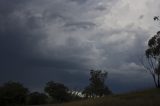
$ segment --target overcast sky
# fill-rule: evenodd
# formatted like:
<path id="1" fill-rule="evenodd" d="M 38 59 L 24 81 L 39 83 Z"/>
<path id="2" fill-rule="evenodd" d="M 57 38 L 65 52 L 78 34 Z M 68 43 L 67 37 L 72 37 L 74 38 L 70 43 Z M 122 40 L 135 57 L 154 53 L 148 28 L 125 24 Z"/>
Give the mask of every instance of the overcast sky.
<path id="1" fill-rule="evenodd" d="M 138 60 L 138 56 L 143 55 L 144 51 L 147 46 L 148 39 L 157 32 L 159 27 L 153 20 L 153 16 L 159 15 L 160 5 L 160 1 L 156 0 L 0 0 L 0 84 L 1 84 L 9 80 L 18 81 L 33 90 L 42 90 L 46 82 L 52 80 L 61 82 L 74 89 L 81 89 L 88 85 L 89 70 L 94 69 L 98 69 L 105 70 L 109 73 L 107 81 L 108 86 L 115 92 L 124 92 L 132 90 L 142 89 L 148 87 L 154 86 L 150 75 L 144 72 Z"/>

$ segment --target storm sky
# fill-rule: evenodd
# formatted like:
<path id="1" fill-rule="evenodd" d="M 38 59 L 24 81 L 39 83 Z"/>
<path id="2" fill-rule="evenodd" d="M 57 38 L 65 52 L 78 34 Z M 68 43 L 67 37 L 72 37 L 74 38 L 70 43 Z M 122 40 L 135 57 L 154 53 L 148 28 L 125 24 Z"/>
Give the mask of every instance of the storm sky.
<path id="1" fill-rule="evenodd" d="M 160 1 L 156 0 L 0 0 L 0 84 L 10 80 L 19 81 L 32 90 L 43 90 L 45 83 L 51 80 L 63 83 L 73 89 L 81 89 L 88 85 L 89 70 L 93 69 L 98 70 L 96 69 L 106 70 L 108 73 L 108 78 L 106 83 L 109 87 L 109 88 L 115 92 L 128 92 L 126 91 L 141 89 L 154 86 L 152 79 L 149 73 L 144 72 L 142 67 L 138 60 L 138 56 L 144 55 L 144 52 L 147 47 L 147 40 L 158 31 L 159 27 L 157 23 L 153 21 L 153 17 L 159 15 L 160 5 Z"/>

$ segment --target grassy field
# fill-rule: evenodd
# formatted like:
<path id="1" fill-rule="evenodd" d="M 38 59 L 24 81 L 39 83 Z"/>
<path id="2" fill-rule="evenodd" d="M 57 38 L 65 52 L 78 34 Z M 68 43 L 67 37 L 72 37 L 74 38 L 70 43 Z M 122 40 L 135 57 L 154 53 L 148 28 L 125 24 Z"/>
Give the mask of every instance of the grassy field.
<path id="1" fill-rule="evenodd" d="M 91 99 L 79 101 L 72 102 L 68 103 L 61 104 L 57 105 L 59 104 L 43 105 L 38 105 L 41 106 L 160 106 L 160 89 L 149 89 L 151 90 L 147 90 L 139 92 L 135 92 L 123 94 L 117 95 L 112 95 L 105 97 L 101 98 Z"/>

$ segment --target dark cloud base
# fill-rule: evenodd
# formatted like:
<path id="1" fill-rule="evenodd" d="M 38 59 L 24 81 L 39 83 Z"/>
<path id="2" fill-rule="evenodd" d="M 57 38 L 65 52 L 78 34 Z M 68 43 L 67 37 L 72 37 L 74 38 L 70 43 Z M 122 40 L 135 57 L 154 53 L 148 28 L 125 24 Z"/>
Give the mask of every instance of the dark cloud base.
<path id="1" fill-rule="evenodd" d="M 90 33 L 98 27 L 96 23 L 91 19 L 89 21 L 82 18 L 84 10 L 81 11 L 73 6 L 74 7 L 69 7 L 71 2 L 75 2 L 77 6 L 84 6 L 90 0 L 69 0 L 63 1 L 58 0 L 45 2 L 43 6 L 41 7 L 42 4 L 40 0 L 33 1 L 29 0 L 0 0 L 0 84 L 10 80 L 18 81 L 23 83 L 31 89 L 35 89 L 42 90 L 44 86 L 47 81 L 53 80 L 64 83 L 70 87 L 74 89 L 81 89 L 88 84 L 89 71 L 94 62 L 100 63 L 98 62 L 107 55 L 110 55 L 110 57 L 102 63 L 103 68 L 107 66 L 110 68 L 108 69 L 120 67 L 122 64 L 127 63 L 136 62 L 135 58 L 130 55 L 127 58 L 126 54 L 134 54 L 135 50 L 134 49 L 140 45 L 145 46 L 140 42 L 144 41 L 143 38 L 137 39 L 133 48 L 129 48 L 130 52 L 125 54 L 124 54 L 120 58 L 120 54 L 114 49 L 115 45 L 109 44 L 104 44 L 100 42 L 100 36 L 92 37 L 91 39 L 98 42 L 92 43 L 88 40 L 85 42 L 77 37 L 79 35 L 84 36 L 82 32 L 86 33 Z M 112 71 L 107 82 L 114 92 L 123 92 L 136 89 L 145 87 L 152 86 L 152 84 L 148 78 L 140 79 L 139 82 L 137 80 L 133 80 L 136 75 L 128 74 L 128 77 L 122 75 L 112 74 Z M 69 34 L 81 30 L 81 33 L 77 33 L 76 37 L 70 37 L 65 41 L 64 45 L 58 46 L 54 46 L 57 44 L 53 41 L 52 47 L 48 49 L 47 45 L 49 41 L 47 40 L 51 35 L 47 35 L 48 27 L 57 27 L 59 29 L 53 30 L 52 35 L 55 41 L 57 40 L 55 36 L 57 36 L 62 39 L 66 37 L 68 33 Z M 122 33 L 120 32 L 134 33 L 137 31 L 136 35 L 146 34 L 145 31 L 141 31 L 137 30 L 132 32 L 132 31 L 121 29 L 121 31 L 111 31 L 107 33 L 108 35 L 113 34 Z M 108 9 L 101 6 L 96 8 L 97 10 L 104 11 Z M 131 82 L 124 82 L 127 78 L 132 77 Z M 100 54 L 100 59 L 97 60 L 95 54 Z M 59 37 L 61 32 L 66 33 L 61 37 L 63 38 Z M 85 9 L 93 10 L 86 6 Z M 81 14 L 77 18 L 75 14 Z M 76 8 L 78 12 L 72 11 Z M 51 3 L 53 8 L 51 6 L 47 6 Z M 116 42 L 117 45 L 121 43 Z M 55 31 L 60 30 L 58 33 Z M 99 53 L 100 50 L 103 53 Z M 124 60 L 121 58 L 124 56 Z M 117 59 L 122 61 L 116 61 Z M 108 66 L 108 60 L 110 63 Z M 53 24 L 53 26 L 48 25 Z M 96 49 L 94 45 L 96 45 Z"/>

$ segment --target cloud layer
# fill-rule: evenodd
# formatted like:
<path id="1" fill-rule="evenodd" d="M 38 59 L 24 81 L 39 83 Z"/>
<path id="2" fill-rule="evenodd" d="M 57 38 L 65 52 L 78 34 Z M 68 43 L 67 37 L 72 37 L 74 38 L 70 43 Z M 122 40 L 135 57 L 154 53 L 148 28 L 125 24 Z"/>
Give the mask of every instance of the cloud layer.
<path id="1" fill-rule="evenodd" d="M 9 80 L 15 80 L 20 81 L 33 88 L 33 89 L 37 89 L 44 85 L 41 84 L 50 80 L 54 80 L 65 83 L 71 87 L 82 88 L 87 85 L 88 75 L 90 69 L 101 69 L 109 72 L 109 77 L 108 82 L 112 89 L 118 92 L 134 88 L 131 86 L 135 86 L 136 89 L 145 87 L 145 86 L 152 86 L 152 82 L 149 75 L 143 73 L 141 66 L 137 60 L 137 56 L 143 54 L 146 47 L 146 43 L 150 36 L 155 33 L 158 29 L 156 25 L 152 20 L 153 16 L 159 15 L 159 8 L 160 2 L 153 0 L 135 0 L 133 1 L 127 0 L 52 0 L 13 0 L 0 0 L 0 50 L 1 48 L 0 57 L 0 83 Z M 130 80 L 126 81 L 129 77 Z M 139 79 L 135 78 L 139 77 Z M 116 89 L 118 85 L 118 89 Z"/>

